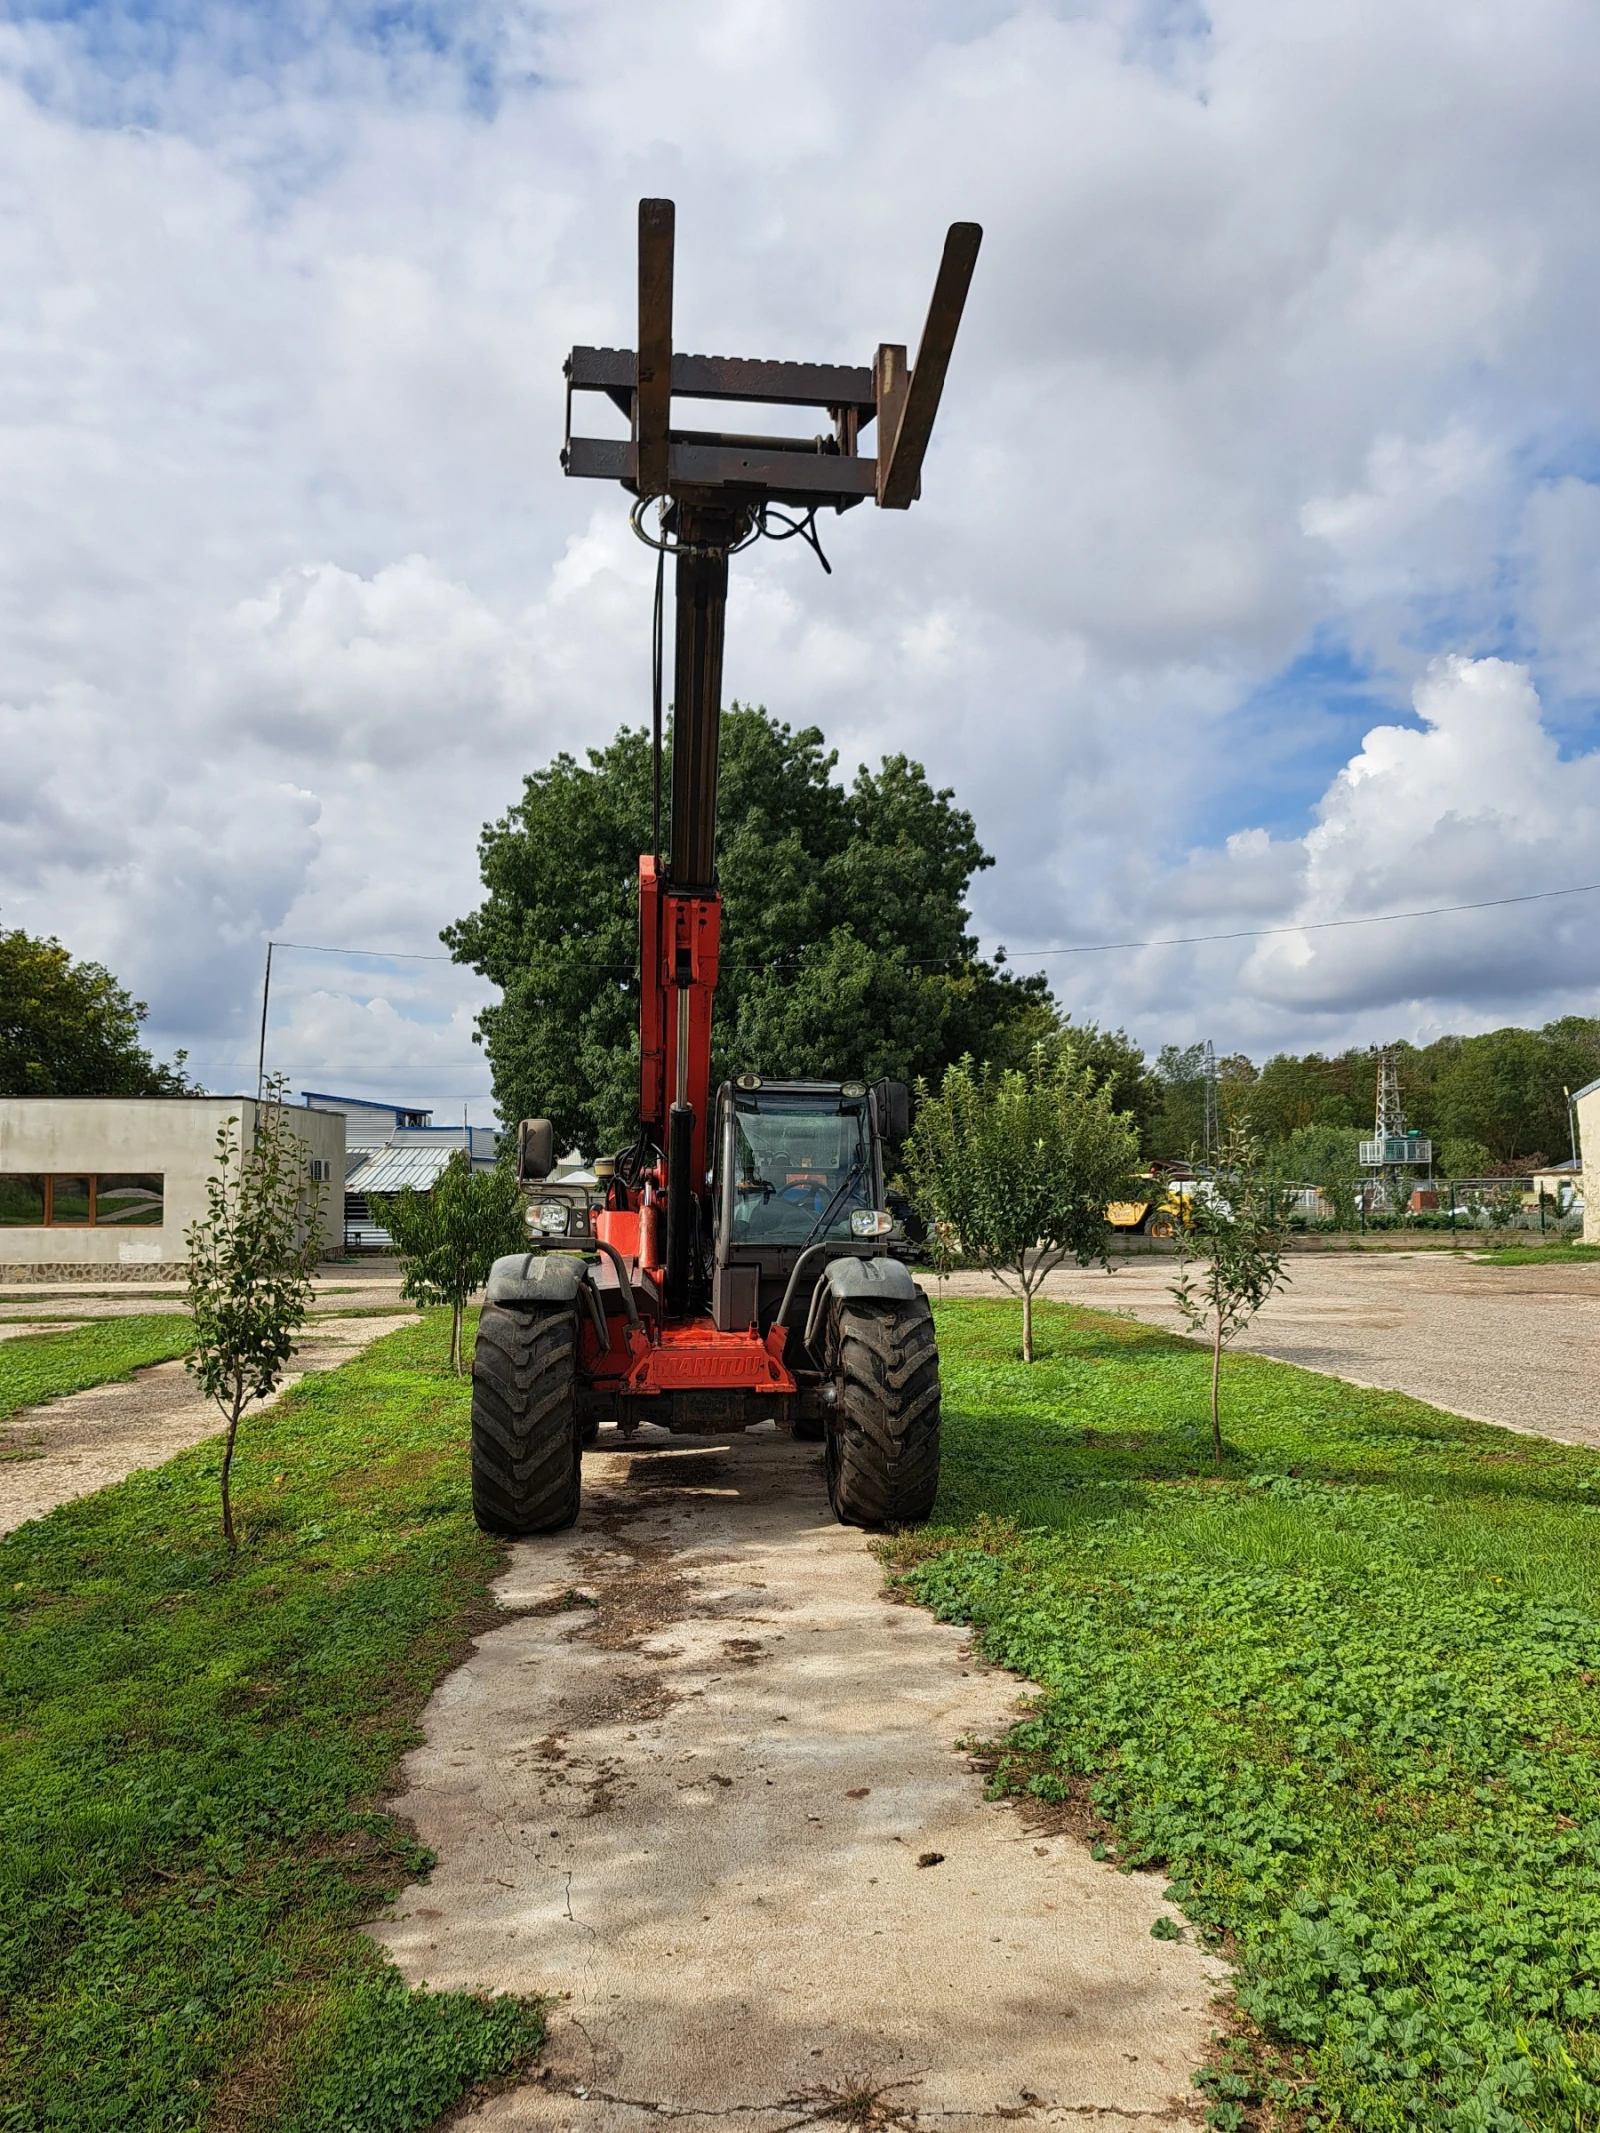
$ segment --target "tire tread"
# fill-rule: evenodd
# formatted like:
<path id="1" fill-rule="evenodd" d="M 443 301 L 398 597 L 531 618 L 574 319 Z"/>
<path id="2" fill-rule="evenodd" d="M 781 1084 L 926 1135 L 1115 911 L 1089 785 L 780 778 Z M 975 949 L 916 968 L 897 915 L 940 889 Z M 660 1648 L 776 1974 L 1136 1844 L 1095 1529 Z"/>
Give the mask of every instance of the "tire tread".
<path id="1" fill-rule="evenodd" d="M 474 1515 L 481 1530 L 506 1537 L 551 1531 L 573 1524 L 578 1515 L 581 1485 L 581 1448 L 576 1407 L 577 1321 L 573 1309 L 519 1310 L 487 1304 L 482 1311 L 473 1364 L 471 1464 Z"/>
<path id="2" fill-rule="evenodd" d="M 923 1522 L 930 1514 L 937 1491 L 940 1465 L 940 1386 L 937 1347 L 930 1305 L 920 1297 L 891 1305 L 834 1302 L 829 1313 L 829 1367 L 839 1395 L 829 1431 L 827 1460 L 830 1501 L 840 1522 L 871 1528 L 896 1527 Z"/>

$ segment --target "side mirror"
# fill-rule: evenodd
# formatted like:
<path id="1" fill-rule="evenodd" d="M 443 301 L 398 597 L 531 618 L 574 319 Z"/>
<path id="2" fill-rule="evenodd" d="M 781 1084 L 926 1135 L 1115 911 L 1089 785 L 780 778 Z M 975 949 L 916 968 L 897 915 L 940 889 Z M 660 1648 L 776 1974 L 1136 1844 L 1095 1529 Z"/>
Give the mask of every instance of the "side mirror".
<path id="1" fill-rule="evenodd" d="M 904 1082 L 884 1078 L 875 1085 L 880 1133 L 888 1141 L 898 1143 L 906 1138 L 910 1129 L 909 1089 Z"/>
<path id="2" fill-rule="evenodd" d="M 548 1177 L 554 1162 L 552 1122 L 543 1118 L 521 1121 L 518 1131 L 518 1157 L 517 1174 L 520 1181 L 537 1181 Z"/>

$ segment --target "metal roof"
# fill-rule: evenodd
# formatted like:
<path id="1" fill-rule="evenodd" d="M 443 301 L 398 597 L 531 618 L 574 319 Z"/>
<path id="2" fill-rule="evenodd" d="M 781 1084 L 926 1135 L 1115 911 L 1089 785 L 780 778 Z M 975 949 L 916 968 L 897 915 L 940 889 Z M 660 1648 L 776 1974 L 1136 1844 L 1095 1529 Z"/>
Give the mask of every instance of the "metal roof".
<path id="1" fill-rule="evenodd" d="M 332 1093 L 303 1090 L 301 1094 L 304 1106 L 308 1108 L 327 1106 L 348 1111 L 381 1112 L 388 1114 L 391 1120 L 401 1117 L 430 1121 L 433 1114 L 430 1108 L 414 1104 L 396 1103 L 338 1095 Z"/>
<path id="2" fill-rule="evenodd" d="M 380 1149 L 344 1180 L 344 1190 L 359 1195 L 392 1192 L 408 1186 L 423 1191 L 430 1190 L 461 1145 L 458 1140 L 455 1147 L 438 1145 L 414 1144 Z"/>

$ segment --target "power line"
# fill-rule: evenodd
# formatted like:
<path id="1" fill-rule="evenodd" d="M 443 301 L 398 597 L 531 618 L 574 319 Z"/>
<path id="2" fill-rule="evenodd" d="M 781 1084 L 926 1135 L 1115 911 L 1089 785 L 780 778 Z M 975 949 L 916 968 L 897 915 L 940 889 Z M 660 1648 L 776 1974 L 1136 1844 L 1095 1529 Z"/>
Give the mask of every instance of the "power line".
<path id="1" fill-rule="evenodd" d="M 1022 957 L 1097 953 L 1248 939 L 1394 922 L 1409 919 L 1494 908 L 1597 892 L 1599 883 L 1414 910 L 1188 936 L 1028 948 L 1015 952 Z"/>
<path id="2" fill-rule="evenodd" d="M 413 952 L 328 946 L 323 944 L 306 944 L 279 940 L 268 943 L 269 947 L 281 949 L 289 948 L 307 952 L 396 960 L 455 960 L 450 954 L 438 952 Z"/>
<path id="3" fill-rule="evenodd" d="M 1047 957 L 1136 951 L 1182 945 L 1197 945 L 1375 925 L 1510 906 L 1600 892 L 1598 883 L 1401 911 L 1180 936 L 1029 947 L 1008 953 L 1008 962 Z M 277 941 L 268 946 L 320 953 L 395 960 L 457 960 L 449 954 L 351 948 Z M 803 961 L 803 955 L 765 959 L 758 964 L 723 963 L 724 971 L 788 967 Z M 623 963 L 586 962 L 578 966 L 599 973 L 630 974 L 637 969 L 636 959 Z M 914 960 L 912 967 L 925 970 L 966 963 L 965 957 Z"/>

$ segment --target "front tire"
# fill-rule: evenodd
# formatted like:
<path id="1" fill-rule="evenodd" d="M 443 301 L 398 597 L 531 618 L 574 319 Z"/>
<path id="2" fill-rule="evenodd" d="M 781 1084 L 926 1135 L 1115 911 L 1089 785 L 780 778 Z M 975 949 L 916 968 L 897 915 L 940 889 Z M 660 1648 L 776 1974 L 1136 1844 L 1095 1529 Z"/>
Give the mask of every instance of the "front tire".
<path id="1" fill-rule="evenodd" d="M 581 1486 L 581 1440 L 576 1401 L 577 1321 L 574 1309 L 516 1309 L 490 1304 L 482 1310 L 474 1357 L 471 1444 L 473 1508 L 478 1527 L 491 1534 L 517 1537 L 571 1526 L 578 1516 Z"/>
<path id="2" fill-rule="evenodd" d="M 829 1309 L 827 1363 L 837 1398 L 828 1429 L 826 1460 L 829 1501 L 840 1523 L 875 1529 L 917 1524 L 929 1517 L 937 1491 L 940 1465 L 940 1380 L 932 1312 L 925 1296 L 889 1304 L 834 1300 Z"/>

